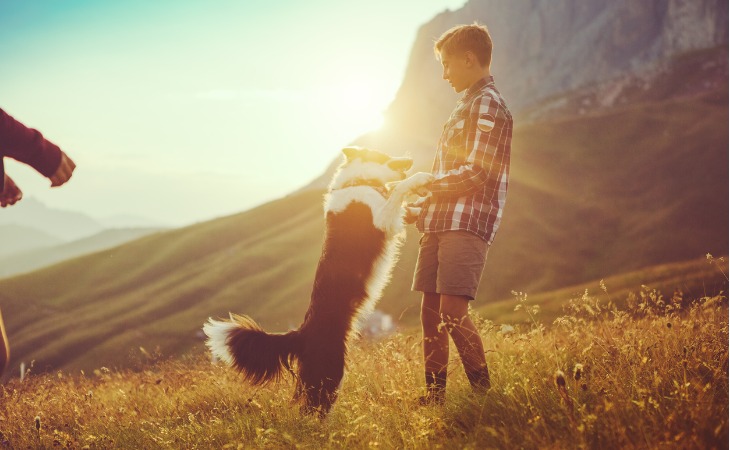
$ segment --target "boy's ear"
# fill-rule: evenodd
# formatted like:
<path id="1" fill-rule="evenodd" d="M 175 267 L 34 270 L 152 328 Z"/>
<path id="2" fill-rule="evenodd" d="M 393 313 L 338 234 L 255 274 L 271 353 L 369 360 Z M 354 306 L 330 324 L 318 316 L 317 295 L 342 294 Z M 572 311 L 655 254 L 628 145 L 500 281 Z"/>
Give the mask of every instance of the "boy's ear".
<path id="1" fill-rule="evenodd" d="M 357 147 L 353 146 L 354 147 L 347 147 L 342 149 L 342 153 L 344 154 L 348 161 L 351 161 L 357 157 L 362 154 L 363 150 L 361 147 Z"/>

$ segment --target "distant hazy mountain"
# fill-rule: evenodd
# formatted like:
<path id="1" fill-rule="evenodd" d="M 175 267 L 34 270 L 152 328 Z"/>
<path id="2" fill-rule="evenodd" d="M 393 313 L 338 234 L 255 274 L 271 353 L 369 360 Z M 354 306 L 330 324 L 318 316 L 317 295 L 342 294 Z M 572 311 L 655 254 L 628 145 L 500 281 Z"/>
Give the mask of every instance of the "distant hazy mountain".
<path id="1" fill-rule="evenodd" d="M 0 225 L 0 273 L 4 268 L 2 258 L 8 255 L 56 245 L 63 241 L 59 238 L 48 234 L 33 227 L 11 224 Z"/>
<path id="2" fill-rule="evenodd" d="M 36 229 L 65 241 L 75 240 L 98 233 L 105 227 L 89 216 L 81 213 L 62 210 L 48 207 L 33 197 L 24 199 L 15 205 L 0 211 L 0 225 L 6 225 L 13 224 Z"/>
<path id="3" fill-rule="evenodd" d="M 57 240 L 51 240 L 47 245 L 30 247 L 7 253 L 3 251 L 3 241 L 16 241 L 22 238 L 22 233 L 8 228 L 20 228 L 15 226 L 0 226 L 0 278 L 28 272 L 56 263 L 79 256 L 114 247 L 161 230 L 157 228 L 108 229 L 91 236 L 67 243 L 61 243 Z M 34 238 L 33 243 L 38 244 L 40 239 Z"/>
<path id="4" fill-rule="evenodd" d="M 111 216 L 95 219 L 107 228 L 111 229 L 128 228 L 170 228 L 170 225 L 150 218 L 128 214 L 120 214 Z"/>

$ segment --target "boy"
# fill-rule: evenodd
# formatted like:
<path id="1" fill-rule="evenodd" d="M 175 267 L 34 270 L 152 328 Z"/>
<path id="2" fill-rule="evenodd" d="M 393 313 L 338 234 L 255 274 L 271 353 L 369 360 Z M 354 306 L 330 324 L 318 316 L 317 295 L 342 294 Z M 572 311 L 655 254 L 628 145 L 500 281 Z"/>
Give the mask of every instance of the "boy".
<path id="1" fill-rule="evenodd" d="M 512 117 L 495 85 L 490 72 L 492 42 L 486 26 L 475 24 L 454 27 L 443 34 L 435 43 L 434 50 L 443 67 L 443 77 L 457 92 L 465 92 L 446 124 L 440 138 L 432 169 L 435 179 L 427 188 L 431 194 L 424 202 L 416 224 L 422 234 L 412 290 L 423 292 L 421 314 L 427 395 L 418 399 L 421 404 L 439 404 L 444 403 L 449 352 L 448 335 L 452 338 L 458 351 L 470 384 L 476 392 L 484 392 L 491 386 L 482 341 L 474 324 L 468 315 L 468 305 L 475 297 L 488 251 L 500 222 L 504 205 L 508 182 L 512 128 Z"/>

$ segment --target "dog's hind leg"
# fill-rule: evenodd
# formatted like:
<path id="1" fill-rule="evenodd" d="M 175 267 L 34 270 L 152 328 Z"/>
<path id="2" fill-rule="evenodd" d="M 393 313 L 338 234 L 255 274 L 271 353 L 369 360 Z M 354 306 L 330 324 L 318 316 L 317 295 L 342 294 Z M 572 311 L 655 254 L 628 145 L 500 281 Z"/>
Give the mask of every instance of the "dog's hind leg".
<path id="1" fill-rule="evenodd" d="M 303 400 L 302 411 L 312 414 L 317 413 L 322 417 L 328 413 L 337 397 L 339 387 L 344 375 L 345 363 L 345 348 L 343 343 L 342 346 L 315 345 L 316 351 L 304 352 L 299 361 L 299 376 L 295 395 Z"/>

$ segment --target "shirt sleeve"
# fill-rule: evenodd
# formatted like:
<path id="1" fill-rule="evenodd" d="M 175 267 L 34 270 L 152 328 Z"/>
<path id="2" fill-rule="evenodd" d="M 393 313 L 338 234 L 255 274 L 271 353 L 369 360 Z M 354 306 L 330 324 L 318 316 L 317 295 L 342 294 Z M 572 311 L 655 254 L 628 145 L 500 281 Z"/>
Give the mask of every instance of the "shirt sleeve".
<path id="1" fill-rule="evenodd" d="M 59 147 L 44 138 L 39 131 L 27 127 L 0 109 L 0 159 L 6 156 L 29 165 L 46 177 L 52 176 L 59 167 L 61 160 L 61 151 Z"/>
<path id="2" fill-rule="evenodd" d="M 494 145 L 490 145 L 490 138 L 495 125 L 499 106 L 498 102 L 489 95 L 482 95 L 472 103 L 465 125 L 466 136 L 463 153 L 465 156 L 458 166 L 433 181 L 429 187 L 434 196 L 449 197 L 468 195 L 480 189 L 487 182 L 493 159 L 497 149 Z"/>

